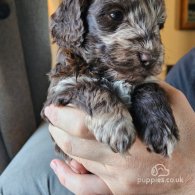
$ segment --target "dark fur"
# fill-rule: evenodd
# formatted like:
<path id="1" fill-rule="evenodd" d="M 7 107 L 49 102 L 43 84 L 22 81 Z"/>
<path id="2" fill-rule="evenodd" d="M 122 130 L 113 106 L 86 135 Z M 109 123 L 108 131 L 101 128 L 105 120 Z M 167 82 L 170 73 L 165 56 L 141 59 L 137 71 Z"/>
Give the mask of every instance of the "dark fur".
<path id="1" fill-rule="evenodd" d="M 160 73 L 164 55 L 164 51 L 160 36 L 160 30 L 163 26 L 166 18 L 165 6 L 163 0 L 70 0 L 64 0 L 56 11 L 51 17 L 51 33 L 54 40 L 59 46 L 58 59 L 56 67 L 51 71 L 50 76 L 51 84 L 48 93 L 48 97 L 42 112 L 44 118 L 44 108 L 52 103 L 56 105 L 65 105 L 72 103 L 87 113 L 86 124 L 91 132 L 95 135 L 96 139 L 107 144 L 116 152 L 126 152 L 134 142 L 136 135 L 134 124 L 138 135 L 152 151 L 166 155 L 170 155 L 175 144 L 178 139 L 178 130 L 171 109 L 164 92 L 158 85 L 151 82 L 147 84 L 145 80 Z"/>
<path id="2" fill-rule="evenodd" d="M 133 118 L 133 122 L 137 130 L 139 128 L 138 135 L 145 143 L 148 147 L 149 151 L 154 151 L 157 153 L 161 153 L 164 151 L 163 155 L 167 155 L 168 151 L 167 150 L 167 146 L 165 140 L 173 135 L 178 141 L 179 137 L 177 128 L 174 117 L 173 117 L 171 108 L 168 103 L 168 100 L 165 93 L 163 89 L 159 87 L 159 85 L 155 83 L 145 83 L 139 85 L 135 87 L 134 92 L 132 95 L 132 100 L 131 113 Z"/>

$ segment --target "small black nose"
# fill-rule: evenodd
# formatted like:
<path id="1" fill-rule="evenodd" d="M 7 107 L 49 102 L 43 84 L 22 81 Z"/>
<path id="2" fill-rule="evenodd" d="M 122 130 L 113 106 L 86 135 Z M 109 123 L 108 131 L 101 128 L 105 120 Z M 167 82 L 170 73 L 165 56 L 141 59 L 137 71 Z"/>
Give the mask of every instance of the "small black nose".
<path id="1" fill-rule="evenodd" d="M 152 59 L 152 55 L 148 53 L 139 53 L 139 57 L 141 62 L 144 66 L 149 66 L 151 63 Z"/>

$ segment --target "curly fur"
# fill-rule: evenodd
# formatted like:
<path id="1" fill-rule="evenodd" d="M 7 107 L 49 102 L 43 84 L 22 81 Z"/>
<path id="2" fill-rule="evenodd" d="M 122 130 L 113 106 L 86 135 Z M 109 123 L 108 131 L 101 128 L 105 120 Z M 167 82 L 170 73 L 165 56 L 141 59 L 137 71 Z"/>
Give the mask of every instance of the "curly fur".
<path id="1" fill-rule="evenodd" d="M 135 141 L 136 133 L 151 151 L 165 155 L 171 155 L 175 144 L 179 138 L 178 131 L 172 112 L 164 91 L 154 81 L 150 82 L 145 82 L 150 78 L 160 73 L 164 58 L 164 49 L 161 41 L 160 32 L 165 22 L 166 18 L 165 4 L 163 0 L 72 0 L 64 0 L 52 16 L 50 26 L 53 39 L 59 47 L 57 66 L 51 71 L 50 76 L 51 84 L 48 93 L 48 97 L 43 109 L 42 116 L 44 117 L 44 108 L 48 105 L 52 104 L 61 105 L 74 104 L 87 113 L 86 124 L 91 132 L 95 135 L 96 139 L 107 144 L 116 152 L 126 152 Z"/>

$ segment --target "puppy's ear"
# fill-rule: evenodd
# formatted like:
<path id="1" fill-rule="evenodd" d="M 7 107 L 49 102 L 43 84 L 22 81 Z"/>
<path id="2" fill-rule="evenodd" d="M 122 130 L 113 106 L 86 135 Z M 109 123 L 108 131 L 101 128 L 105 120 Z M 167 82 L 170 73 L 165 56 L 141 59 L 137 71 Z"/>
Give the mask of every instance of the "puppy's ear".
<path id="1" fill-rule="evenodd" d="M 88 0 L 63 0 L 62 2 L 56 11 L 51 17 L 50 24 L 51 34 L 53 38 L 53 41 L 57 43 L 59 47 L 69 48 L 73 48 L 80 47 L 83 41 L 83 36 L 85 31 L 83 19 L 82 21 L 82 13 L 86 7 L 87 1 Z"/>
<path id="2" fill-rule="evenodd" d="M 161 30 L 164 26 L 164 22 L 165 23 L 167 17 L 166 10 L 165 1 L 163 0 L 149 0 L 149 1 L 153 8 L 156 14 L 155 16 L 159 25 L 159 26 Z"/>

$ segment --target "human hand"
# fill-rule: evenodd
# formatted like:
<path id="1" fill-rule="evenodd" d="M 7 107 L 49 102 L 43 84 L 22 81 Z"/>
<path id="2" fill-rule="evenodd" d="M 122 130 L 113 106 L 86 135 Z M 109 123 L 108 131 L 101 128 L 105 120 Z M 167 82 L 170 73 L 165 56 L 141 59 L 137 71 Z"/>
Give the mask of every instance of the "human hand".
<path id="1" fill-rule="evenodd" d="M 79 175 L 71 171 L 70 167 L 57 160 L 52 161 L 61 168 L 61 172 L 55 171 L 63 184 L 75 193 L 79 194 L 79 189 L 83 189 L 84 194 L 107 194 L 111 193 L 116 194 L 139 194 L 182 193 L 184 192 L 188 194 L 194 192 L 193 186 L 194 180 L 195 169 L 194 165 L 195 159 L 194 149 L 195 145 L 195 132 L 193 131 L 195 128 L 195 115 L 184 95 L 173 88 L 166 84 L 161 84 L 169 96 L 169 99 L 173 109 L 176 120 L 180 130 L 180 141 L 176 147 L 172 157 L 168 159 L 153 153 L 152 154 L 147 152 L 145 147 L 138 138 L 129 151 L 130 155 L 123 155 L 114 153 L 105 145 L 93 140 L 84 124 L 84 120 L 85 114 L 75 108 L 56 108 L 52 106 L 45 113 L 56 127 L 50 125 L 50 131 L 53 137 L 62 150 L 80 163 L 94 175 L 91 174 Z M 155 182 L 151 185 L 145 183 L 144 179 L 152 180 L 158 178 L 151 175 L 151 169 L 158 164 L 164 165 L 170 172 L 169 175 L 163 178 L 165 179 L 182 177 L 181 178 L 183 182 L 177 183 L 159 183 Z M 70 185 L 71 179 L 78 183 Z M 82 135 L 82 138 L 76 137 Z M 69 116 L 69 120 L 65 119 Z M 94 189 L 92 186 L 98 187 Z M 74 121 L 73 124 L 69 121 Z M 66 130 L 64 132 L 60 129 Z M 72 162 L 76 165 L 75 161 Z M 75 118 L 79 119 L 75 121 Z"/>

